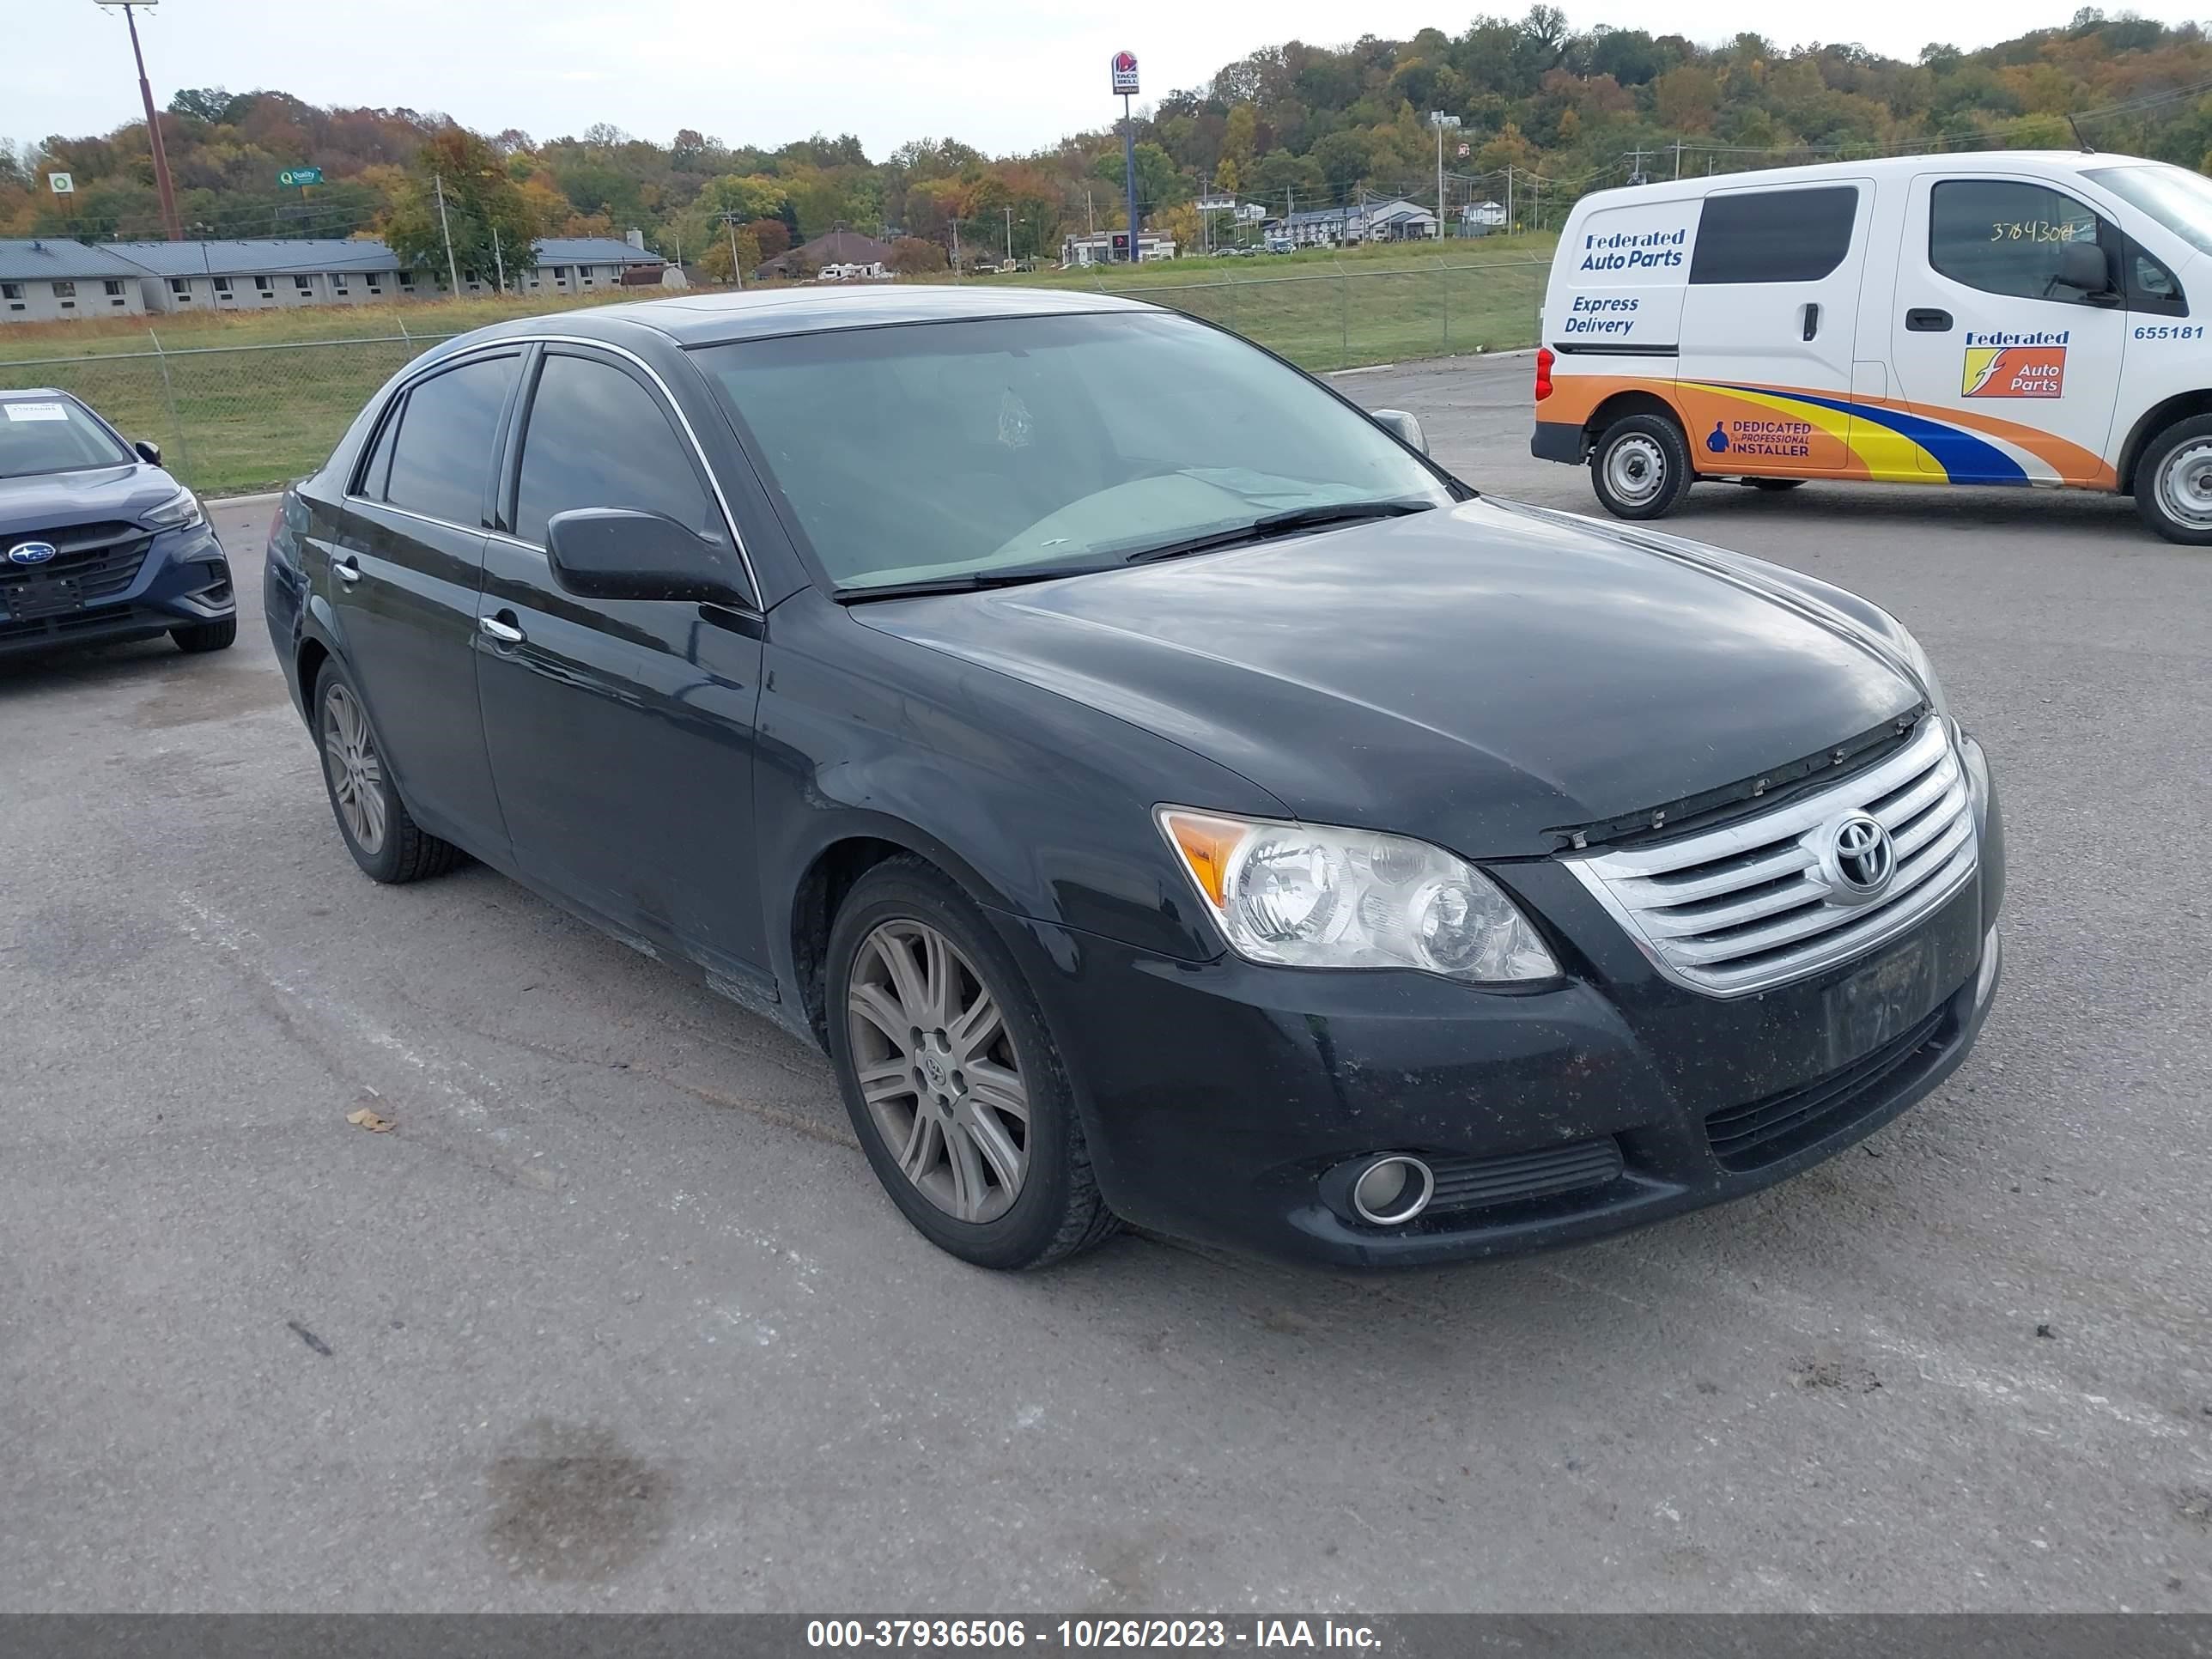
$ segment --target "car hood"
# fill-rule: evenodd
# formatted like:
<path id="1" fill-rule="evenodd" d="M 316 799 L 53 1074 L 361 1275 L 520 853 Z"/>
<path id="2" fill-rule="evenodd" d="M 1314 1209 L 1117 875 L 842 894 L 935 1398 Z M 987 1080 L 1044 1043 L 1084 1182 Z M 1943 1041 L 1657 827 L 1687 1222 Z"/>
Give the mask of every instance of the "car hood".
<path id="1" fill-rule="evenodd" d="M 175 495 L 179 486 L 166 471 L 152 465 L 134 463 L 83 471 L 0 478 L 0 536 L 17 535 L 89 523 L 132 519 Z"/>
<path id="2" fill-rule="evenodd" d="M 1297 817 L 1413 834 L 1472 856 L 1504 857 L 1554 851 L 1559 830 L 1639 813 L 1812 755 L 1913 711 L 1927 700 L 1862 601 L 1858 617 L 1820 597 L 1836 591 L 1717 550 L 1559 514 L 1481 501 L 1275 543 L 1006 590 L 870 604 L 854 612 L 868 624 L 1090 704 L 1217 760 L 1270 792 Z"/>

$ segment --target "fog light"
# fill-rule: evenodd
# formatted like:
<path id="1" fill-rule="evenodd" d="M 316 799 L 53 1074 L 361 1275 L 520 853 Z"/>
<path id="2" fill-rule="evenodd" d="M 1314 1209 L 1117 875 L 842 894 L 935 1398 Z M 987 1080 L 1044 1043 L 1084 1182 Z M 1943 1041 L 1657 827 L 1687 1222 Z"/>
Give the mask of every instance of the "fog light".
<path id="1" fill-rule="evenodd" d="M 1363 1218 L 1376 1224 L 1395 1226 L 1412 1221 L 1427 1206 L 1434 1193 L 1434 1178 L 1428 1166 L 1419 1158 L 1392 1154 L 1375 1160 L 1362 1171 L 1352 1187 L 1352 1206 Z"/>

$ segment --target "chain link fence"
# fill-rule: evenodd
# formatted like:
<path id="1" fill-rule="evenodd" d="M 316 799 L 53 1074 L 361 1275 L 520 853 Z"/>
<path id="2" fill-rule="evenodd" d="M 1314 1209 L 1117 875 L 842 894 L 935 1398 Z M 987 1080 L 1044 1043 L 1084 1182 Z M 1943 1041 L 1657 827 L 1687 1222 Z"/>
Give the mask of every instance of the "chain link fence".
<path id="1" fill-rule="evenodd" d="M 166 349 L 150 329 L 146 349 L 69 356 L 7 356 L 0 341 L 0 386 L 54 386 L 81 397 L 131 437 L 159 442 L 172 471 L 198 490 L 222 495 L 274 487 L 319 466 L 371 394 L 409 360 L 453 335 L 412 332 L 403 325 L 392 335 L 260 344 Z M 1317 372 L 1392 361 L 1509 349 L 1533 343 L 1547 259 L 1470 264 L 1437 259 L 1410 270 L 1307 271 L 1275 276 L 1231 276 L 1110 289 L 1223 325 Z"/>

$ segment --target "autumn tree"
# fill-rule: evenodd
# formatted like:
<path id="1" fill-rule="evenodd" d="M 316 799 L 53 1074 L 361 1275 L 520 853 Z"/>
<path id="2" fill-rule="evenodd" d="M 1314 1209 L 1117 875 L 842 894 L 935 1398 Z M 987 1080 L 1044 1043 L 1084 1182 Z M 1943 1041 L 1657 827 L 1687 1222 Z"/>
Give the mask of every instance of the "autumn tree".
<path id="1" fill-rule="evenodd" d="M 489 141 L 459 126 L 448 126 L 430 136 L 410 162 L 382 228 L 383 236 L 404 264 L 445 273 L 448 233 L 453 265 L 463 281 L 495 282 L 502 270 L 511 280 L 534 265 L 533 240 L 541 231 L 535 212 Z M 441 193 L 444 205 L 442 223 L 438 203 Z"/>

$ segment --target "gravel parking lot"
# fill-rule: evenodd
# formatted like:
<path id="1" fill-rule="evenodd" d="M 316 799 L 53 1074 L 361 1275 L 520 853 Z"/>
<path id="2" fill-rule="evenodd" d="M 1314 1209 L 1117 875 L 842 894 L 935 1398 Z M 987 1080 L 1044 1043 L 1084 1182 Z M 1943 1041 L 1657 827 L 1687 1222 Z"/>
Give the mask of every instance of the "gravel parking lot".
<path id="1" fill-rule="evenodd" d="M 1860 1149 L 1753 1200 L 1577 1251 L 1412 1278 L 1302 1274 L 1129 1237 L 1060 1272 L 1011 1279 L 968 1269 L 922 1243 L 876 1188 L 820 1057 L 479 868 L 402 890 L 361 879 L 342 848 L 258 614 L 266 505 L 217 509 L 248 607 L 239 647 L 208 659 L 143 646 L 0 673 L 0 1607 L 52 1608 L 1030 1610 L 2212 1609 L 2212 902 L 2194 859 L 2212 832 L 2212 557 L 2158 543 L 2112 501 L 1811 486 L 1784 496 L 1709 486 L 1668 526 L 1864 590 L 1917 629 L 1996 764 L 2011 832 L 2006 987 L 1978 1053 L 1949 1085 Z M 1338 383 L 1369 404 L 1414 410 L 1444 461 L 1498 493 L 1593 511 L 1586 477 L 1528 459 L 1526 359 L 1368 371 Z M 364 1104 L 397 1124 L 386 1134 L 348 1124 Z"/>

